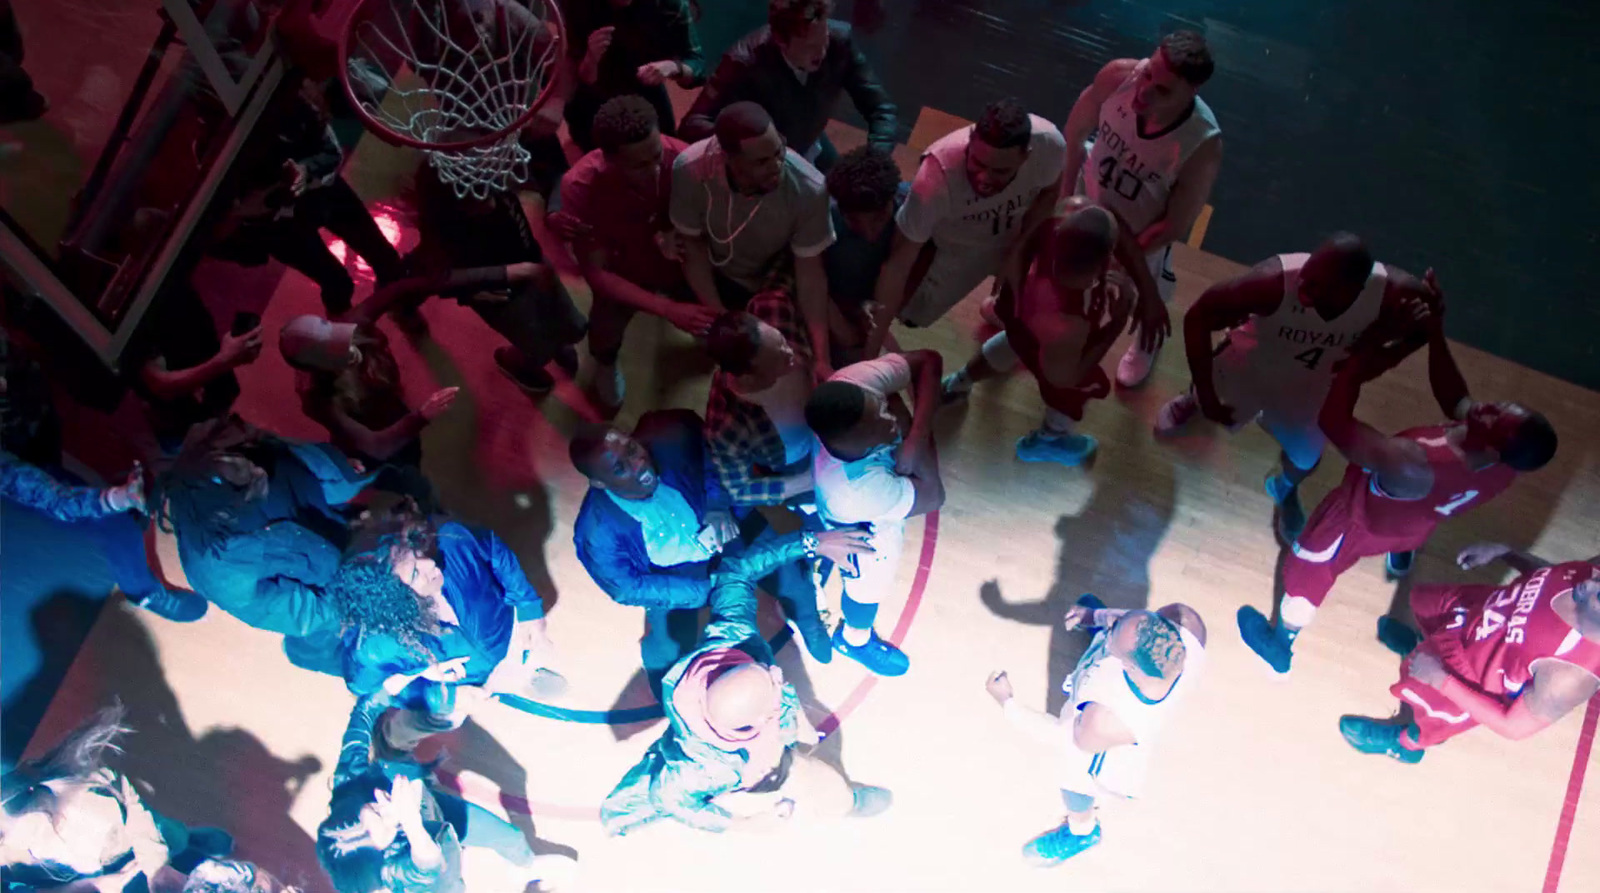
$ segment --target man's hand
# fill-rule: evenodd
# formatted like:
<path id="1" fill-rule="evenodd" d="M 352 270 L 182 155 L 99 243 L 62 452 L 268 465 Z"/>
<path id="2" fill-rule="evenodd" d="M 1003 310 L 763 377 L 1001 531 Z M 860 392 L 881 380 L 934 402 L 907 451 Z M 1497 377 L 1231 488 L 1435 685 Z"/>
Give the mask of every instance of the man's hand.
<path id="1" fill-rule="evenodd" d="M 1436 688 L 1445 682 L 1449 674 L 1442 661 L 1434 652 L 1424 647 L 1418 647 L 1410 656 L 1405 670 L 1407 674 L 1424 684 Z"/>
<path id="2" fill-rule="evenodd" d="M 816 356 L 813 361 L 812 372 L 815 382 L 819 383 L 827 381 L 835 372 L 828 358 L 824 356 Z"/>
<path id="3" fill-rule="evenodd" d="M 1078 604 L 1068 610 L 1063 619 L 1063 626 L 1068 631 L 1072 631 L 1088 625 L 1092 625 L 1094 610 L 1092 606 Z"/>
<path id="4" fill-rule="evenodd" d="M 545 618 L 520 622 L 515 624 L 508 654 L 531 668 L 546 667 L 555 650 L 554 644 L 549 637 Z"/>
<path id="5" fill-rule="evenodd" d="M 468 657 L 459 657 L 436 663 L 423 670 L 420 677 L 431 681 L 441 683 L 449 683 L 458 682 L 466 677 L 465 668 Z"/>
<path id="6" fill-rule="evenodd" d="M 696 338 L 705 336 L 711 326 L 720 315 L 717 311 L 698 304 L 689 304 L 675 303 L 662 314 L 663 318 L 677 328 Z"/>
<path id="7" fill-rule="evenodd" d="M 284 164 L 284 182 L 292 196 L 299 197 L 304 193 L 308 183 L 308 174 L 305 166 L 293 160 L 286 160 Z"/>
<path id="8" fill-rule="evenodd" d="M 230 368 L 237 368 L 254 362 L 259 356 L 262 349 L 262 332 L 260 325 L 241 335 L 225 334 L 222 338 L 222 346 L 218 353 L 219 359 Z"/>
<path id="9" fill-rule="evenodd" d="M 534 137 L 542 137 L 556 134 L 564 121 L 564 103 L 548 98 L 535 113 L 524 130 Z"/>
<path id="10" fill-rule="evenodd" d="M 707 511 L 705 518 L 705 530 L 709 530 L 714 541 L 719 549 L 739 536 L 739 528 L 731 513 L 724 510 Z"/>
<path id="11" fill-rule="evenodd" d="M 594 84 L 598 76 L 598 67 L 612 42 L 615 26 L 606 26 L 595 30 L 589 37 L 586 54 L 579 67 L 579 77 L 586 84 Z"/>
<path id="12" fill-rule="evenodd" d="M 657 246 L 664 258 L 681 263 L 685 260 L 686 243 L 683 235 L 675 230 L 668 230 L 657 234 L 655 241 Z"/>
<path id="13" fill-rule="evenodd" d="M 1429 312 L 1424 322 L 1430 335 L 1443 337 L 1443 321 L 1445 310 L 1445 302 L 1443 293 L 1433 268 L 1429 268 L 1424 273 L 1423 282 L 1432 295 L 1432 300 L 1429 305 Z"/>
<path id="14" fill-rule="evenodd" d="M 997 671 L 990 675 L 985 684 L 985 688 L 988 693 L 998 704 L 1003 705 L 1014 697 L 1013 687 L 1005 671 Z"/>
<path id="15" fill-rule="evenodd" d="M 593 227 L 564 209 L 558 209 L 546 215 L 545 220 L 546 227 L 563 242 L 574 243 L 582 241 L 590 237 L 593 233 Z"/>
<path id="16" fill-rule="evenodd" d="M 659 85 L 667 80 L 680 77 L 683 70 L 681 64 L 674 60 L 662 60 L 641 65 L 637 70 L 636 75 L 641 84 L 649 86 Z"/>
<path id="17" fill-rule="evenodd" d="M 793 799 L 783 798 L 776 801 L 769 809 L 739 819 L 739 826 L 744 830 L 759 832 L 773 831 L 787 824 L 787 820 L 793 815 L 795 805 Z"/>
<path id="18" fill-rule="evenodd" d="M 1461 550 L 1456 559 L 1458 566 L 1464 570 L 1471 570 L 1485 566 L 1498 560 L 1512 551 L 1510 547 L 1500 543 L 1486 542 L 1472 545 Z"/>
<path id="19" fill-rule="evenodd" d="M 105 505 L 115 511 L 122 512 L 132 511 L 142 514 L 147 512 L 142 464 L 135 461 L 123 485 L 106 489 L 103 494 L 103 500 Z"/>
<path id="20" fill-rule="evenodd" d="M 1130 321 L 1129 328 L 1130 333 L 1137 331 L 1141 349 L 1147 352 L 1152 352 L 1159 347 L 1171 333 L 1170 315 L 1165 304 L 1158 299 L 1141 296 Z"/>
<path id="21" fill-rule="evenodd" d="M 425 421 L 431 422 L 445 412 L 454 402 L 459 392 L 460 387 L 448 387 L 437 390 L 426 399 L 418 410 Z"/>
<path id="22" fill-rule="evenodd" d="M 842 566 L 847 563 L 851 555 L 871 554 L 875 551 L 868 532 L 853 527 L 822 531 L 815 534 L 817 543 L 816 554 Z"/>

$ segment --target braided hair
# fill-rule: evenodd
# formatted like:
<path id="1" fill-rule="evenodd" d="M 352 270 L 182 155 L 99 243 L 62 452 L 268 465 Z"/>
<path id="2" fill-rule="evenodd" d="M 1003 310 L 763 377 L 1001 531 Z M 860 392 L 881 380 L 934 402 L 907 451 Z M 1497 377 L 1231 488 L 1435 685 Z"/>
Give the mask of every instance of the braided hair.
<path id="1" fill-rule="evenodd" d="M 356 522 L 346 557 L 323 593 L 338 609 L 346 631 L 354 631 L 359 635 L 375 634 L 392 636 L 419 658 L 432 661 L 426 638 L 439 634 L 439 623 L 433 607 L 393 572 L 394 551 L 407 550 L 431 557 L 437 552 L 437 527 L 409 500 L 381 515 L 369 515 Z"/>

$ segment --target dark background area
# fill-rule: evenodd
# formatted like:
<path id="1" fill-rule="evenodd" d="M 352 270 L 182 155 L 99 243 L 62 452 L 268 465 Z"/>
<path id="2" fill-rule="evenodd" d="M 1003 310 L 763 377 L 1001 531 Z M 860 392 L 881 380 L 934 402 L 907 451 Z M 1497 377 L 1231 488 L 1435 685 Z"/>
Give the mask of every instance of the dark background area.
<path id="1" fill-rule="evenodd" d="M 1448 295 L 1451 337 L 1545 372 L 1600 390 L 1600 305 L 1583 285 L 1594 275 L 1600 183 L 1586 159 L 1600 147 L 1600 104 L 1592 84 L 1600 63 L 1592 38 L 1600 24 L 1600 3 L 1466 0 L 1315 2 L 1296 0 L 1125 2 L 1102 0 L 837 0 L 836 18 L 855 22 L 867 54 L 902 111 L 902 137 L 925 106 L 972 119 L 994 98 L 1013 94 L 1059 125 L 1100 66 L 1112 58 L 1146 56 L 1163 33 L 1183 27 L 1202 31 L 1213 48 L 1219 71 L 1203 91 L 1224 129 L 1225 157 L 1204 248 L 1245 264 L 1279 253 L 1309 250 L 1333 230 L 1346 229 L 1365 236 L 1379 259 L 1418 274 L 1433 265 Z M 701 0 L 705 49 L 714 56 L 765 19 L 765 0 Z M 839 109 L 839 117 L 860 124 L 852 110 Z"/>

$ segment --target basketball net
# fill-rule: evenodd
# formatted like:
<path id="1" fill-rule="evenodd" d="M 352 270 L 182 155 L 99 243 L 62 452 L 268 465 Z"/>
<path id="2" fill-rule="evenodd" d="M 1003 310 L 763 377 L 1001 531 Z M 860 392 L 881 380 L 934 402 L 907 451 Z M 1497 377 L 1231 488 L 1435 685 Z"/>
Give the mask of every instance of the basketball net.
<path id="1" fill-rule="evenodd" d="M 563 43 L 561 15 L 553 0 L 367 0 L 348 24 L 345 36 L 345 63 L 341 74 L 365 123 L 380 139 L 423 150 L 441 180 L 451 185 L 458 196 L 482 199 L 528 180 L 531 155 L 518 140 L 537 108 L 547 100 Z"/>

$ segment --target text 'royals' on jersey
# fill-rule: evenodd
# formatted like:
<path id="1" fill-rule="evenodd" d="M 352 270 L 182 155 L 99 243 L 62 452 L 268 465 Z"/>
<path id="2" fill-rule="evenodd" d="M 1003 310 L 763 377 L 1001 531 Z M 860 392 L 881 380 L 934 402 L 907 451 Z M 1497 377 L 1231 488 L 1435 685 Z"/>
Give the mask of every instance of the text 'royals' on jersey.
<path id="1" fill-rule="evenodd" d="M 1028 155 L 1010 184 L 993 196 L 978 196 L 974 190 L 966 170 L 966 153 L 975 128 L 970 126 L 946 135 L 931 145 L 925 153 L 909 194 L 896 217 L 897 224 L 908 240 L 919 243 L 931 240 L 943 251 L 972 251 L 986 255 L 1003 253 L 1019 230 L 1021 220 L 1039 193 L 1059 183 L 1065 162 L 1065 139 L 1054 125 L 1040 116 L 1030 115 L 1031 132 Z"/>
<path id="2" fill-rule="evenodd" d="M 1198 95 L 1187 115 L 1160 132 L 1147 135 L 1141 133 L 1139 117 L 1131 105 L 1137 86 L 1137 74 L 1132 75 L 1103 102 L 1082 173 L 1085 194 L 1099 204 L 1111 208 L 1123 217 L 1136 235 L 1164 217 L 1181 168 L 1201 144 L 1220 135 L 1220 128 L 1209 106 Z"/>
<path id="3" fill-rule="evenodd" d="M 1276 391 L 1290 391 L 1302 398 L 1320 403 L 1332 381 L 1334 365 L 1348 354 L 1349 346 L 1380 316 L 1387 283 L 1387 270 L 1382 264 L 1374 264 L 1365 285 L 1351 306 L 1331 320 L 1323 318 L 1315 309 L 1303 306 L 1299 299 L 1300 274 L 1309 254 L 1301 253 L 1278 255 L 1282 271 L 1283 295 L 1273 313 L 1252 317 L 1228 333 L 1226 347 L 1218 357 L 1217 364 Z"/>

